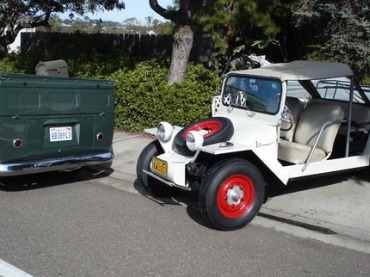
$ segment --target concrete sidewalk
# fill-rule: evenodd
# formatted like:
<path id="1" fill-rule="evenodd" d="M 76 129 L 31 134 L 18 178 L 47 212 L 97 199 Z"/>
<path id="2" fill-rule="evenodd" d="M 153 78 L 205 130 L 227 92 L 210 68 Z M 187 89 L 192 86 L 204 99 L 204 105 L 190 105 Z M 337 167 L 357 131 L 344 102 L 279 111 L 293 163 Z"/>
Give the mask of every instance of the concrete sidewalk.
<path id="1" fill-rule="evenodd" d="M 370 254 L 370 168 L 357 171 L 315 178 L 302 181 L 295 181 L 286 186 L 269 186 L 267 190 L 268 198 L 262 209 L 258 220 L 253 220 L 252 224 L 262 220 L 273 220 L 284 224 L 288 224 L 327 234 L 335 234 L 357 240 L 359 244 L 366 244 Z M 139 134 L 138 135 L 121 132 L 115 132 L 113 145 L 115 157 L 112 167 L 114 171 L 111 176 L 131 184 L 133 190 L 136 177 L 136 162 L 141 151 L 153 138 Z"/>

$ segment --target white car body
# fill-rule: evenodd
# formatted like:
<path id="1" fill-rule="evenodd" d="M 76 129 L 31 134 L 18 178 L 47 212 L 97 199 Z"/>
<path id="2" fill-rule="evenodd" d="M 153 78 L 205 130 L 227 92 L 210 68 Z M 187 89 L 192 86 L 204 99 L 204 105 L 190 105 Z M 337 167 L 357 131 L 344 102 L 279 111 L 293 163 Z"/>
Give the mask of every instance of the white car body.
<path id="1" fill-rule="evenodd" d="M 227 147 L 220 147 L 221 142 L 211 145 L 204 146 L 199 150 L 214 155 L 220 155 L 228 153 L 236 153 L 248 151 L 252 151 L 278 178 L 282 183 L 287 184 L 290 179 L 319 174 L 364 167 L 369 165 L 370 145 L 370 141 L 368 140 L 366 147 L 361 155 L 326 160 L 295 165 L 283 166 L 278 160 L 279 129 L 281 122 L 281 116 L 284 106 L 284 100 L 280 101 L 279 112 L 273 115 L 247 111 L 222 105 L 220 96 L 214 98 L 212 106 L 212 115 L 225 117 L 229 118 L 232 122 L 236 131 L 233 136 L 229 141 L 231 146 Z M 229 74 L 237 74 L 278 78 L 282 83 L 282 99 L 285 99 L 287 95 L 287 81 L 315 80 L 345 77 L 351 78 L 353 74 L 350 68 L 346 65 L 338 63 L 333 63 L 302 61 L 297 61 L 291 63 L 270 65 L 266 67 L 248 70 L 230 72 Z M 195 159 L 176 153 L 172 148 L 173 139 L 161 143 L 165 153 L 157 157 L 168 163 L 168 177 L 154 175 L 160 179 L 171 185 L 188 189 L 189 185 L 185 177 L 185 165 Z M 182 128 L 178 127 L 174 127 L 174 132 L 173 137 Z M 148 133 L 155 134 L 156 129 L 146 129 Z"/>
<path id="2" fill-rule="evenodd" d="M 366 95 L 370 93 L 370 88 L 362 88 L 355 84 L 352 71 L 347 65 L 340 63 L 301 61 L 296 61 L 289 63 L 268 65 L 260 68 L 229 72 L 224 79 L 221 95 L 214 97 L 212 105 L 212 119 L 226 118 L 232 123 L 233 132 L 229 139 L 206 144 L 207 132 L 213 131 L 206 128 L 196 128 L 192 125 L 181 127 L 173 127 L 168 123 L 159 123 L 160 133 L 155 129 L 146 129 L 148 133 L 158 136 L 161 150 L 146 166 L 139 165 L 138 175 L 141 180 L 148 176 L 172 188 L 200 191 L 201 211 L 216 227 L 227 230 L 239 228 L 248 223 L 257 213 L 263 201 L 264 188 L 258 183 L 279 182 L 286 185 L 290 180 L 310 176 L 336 172 L 369 166 L 370 150 L 369 130 L 370 126 L 370 102 Z M 312 113 L 313 107 L 318 107 L 317 118 L 323 117 L 327 110 L 333 110 L 330 115 L 338 119 L 320 119 L 323 123 L 313 138 L 304 138 L 305 134 L 304 129 L 309 134 L 317 129 L 315 109 Z M 295 101 L 303 105 L 295 120 L 286 100 L 291 97 L 296 96 Z M 192 133 L 186 139 L 193 151 L 179 149 L 175 141 L 182 135 Z M 246 204 L 242 203 L 247 196 L 253 198 Z M 290 128 L 282 129 L 286 122 L 290 124 Z M 290 139 L 284 132 L 292 130 Z M 227 181 L 231 178 L 234 183 L 230 186 Z M 361 142 L 355 141 L 355 136 L 361 138 Z M 239 176 L 247 176 L 244 180 L 239 180 Z M 301 143 L 302 139 L 307 139 L 307 144 Z M 233 167 L 240 168 L 234 171 Z M 231 172 L 229 177 L 227 171 Z"/>

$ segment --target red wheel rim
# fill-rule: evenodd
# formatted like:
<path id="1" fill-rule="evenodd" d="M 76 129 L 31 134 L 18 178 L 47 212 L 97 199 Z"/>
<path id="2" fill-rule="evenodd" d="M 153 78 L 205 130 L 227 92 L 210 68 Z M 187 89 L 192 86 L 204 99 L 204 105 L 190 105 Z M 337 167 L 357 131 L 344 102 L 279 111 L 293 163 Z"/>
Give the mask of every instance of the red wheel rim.
<path id="1" fill-rule="evenodd" d="M 244 175 L 238 174 L 240 175 L 234 175 L 225 180 L 222 184 L 219 190 L 217 197 L 217 204 L 220 211 L 223 216 L 230 218 L 237 218 L 245 214 L 250 208 L 253 203 L 255 195 L 255 190 L 253 182 L 250 178 Z"/>
<path id="2" fill-rule="evenodd" d="M 184 139 L 186 139 L 187 133 L 190 131 L 199 131 L 203 130 L 208 132 L 202 135 L 205 138 L 210 136 L 216 133 L 221 129 L 222 125 L 222 123 L 218 121 L 212 120 L 208 120 L 206 121 L 200 122 L 193 125 L 185 131 L 182 135 Z"/>

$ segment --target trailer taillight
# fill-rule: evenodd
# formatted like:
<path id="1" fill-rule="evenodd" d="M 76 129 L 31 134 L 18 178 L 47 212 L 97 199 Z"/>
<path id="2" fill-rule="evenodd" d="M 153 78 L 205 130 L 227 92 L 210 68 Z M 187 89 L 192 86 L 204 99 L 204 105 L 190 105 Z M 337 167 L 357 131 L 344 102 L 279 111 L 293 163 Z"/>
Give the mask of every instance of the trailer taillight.
<path id="1" fill-rule="evenodd" d="M 97 136 L 97 140 L 99 141 L 103 141 L 104 139 L 104 134 L 102 133 L 98 133 Z"/>
<path id="2" fill-rule="evenodd" d="M 13 140 L 13 146 L 18 149 L 19 148 L 21 148 L 23 143 L 21 139 L 17 139 Z"/>

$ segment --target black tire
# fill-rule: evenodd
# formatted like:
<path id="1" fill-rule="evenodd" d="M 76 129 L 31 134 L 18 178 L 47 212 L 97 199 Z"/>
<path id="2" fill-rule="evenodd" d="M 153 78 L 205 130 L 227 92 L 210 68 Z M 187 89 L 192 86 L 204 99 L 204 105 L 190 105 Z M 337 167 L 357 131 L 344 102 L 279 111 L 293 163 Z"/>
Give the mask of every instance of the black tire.
<path id="1" fill-rule="evenodd" d="M 175 135 L 174 142 L 175 148 L 179 154 L 189 155 L 194 155 L 194 153 L 187 148 L 186 143 L 186 136 L 189 131 L 196 130 L 207 130 L 208 132 L 204 137 L 204 145 L 210 145 L 219 142 L 227 141 L 233 136 L 234 132 L 234 128 L 232 122 L 228 118 L 222 117 L 210 117 L 212 118 L 202 119 L 192 123 L 184 127 L 180 132 Z"/>
<path id="2" fill-rule="evenodd" d="M 217 164 L 208 171 L 207 176 L 202 184 L 199 198 L 202 215 L 215 227 L 221 230 L 233 230 L 241 228 L 248 224 L 258 213 L 264 200 L 265 188 L 264 180 L 259 170 L 254 165 L 247 161 L 240 159 L 229 159 Z"/>
<path id="3" fill-rule="evenodd" d="M 136 168 L 136 171 L 138 179 L 145 189 L 147 191 L 155 196 L 160 197 L 168 197 L 173 195 L 177 193 L 180 189 L 168 186 L 162 183 L 158 180 L 144 173 L 143 174 L 143 169 L 150 171 L 150 165 L 153 157 L 163 153 L 163 151 L 158 140 L 155 140 L 147 145 L 143 150 L 139 156 Z"/>

